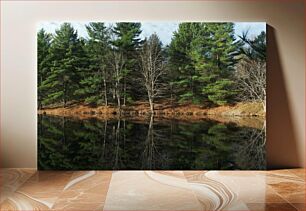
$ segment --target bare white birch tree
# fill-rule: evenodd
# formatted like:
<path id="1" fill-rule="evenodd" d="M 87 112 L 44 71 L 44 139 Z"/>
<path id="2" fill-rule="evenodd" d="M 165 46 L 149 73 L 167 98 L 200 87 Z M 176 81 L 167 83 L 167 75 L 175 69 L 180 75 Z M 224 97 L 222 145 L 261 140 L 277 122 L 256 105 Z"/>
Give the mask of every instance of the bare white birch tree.
<path id="1" fill-rule="evenodd" d="M 117 105 L 119 112 L 120 115 L 121 113 L 121 101 L 122 93 L 121 95 L 122 89 L 122 80 L 125 74 L 124 71 L 124 67 L 127 61 L 126 57 L 123 54 L 116 46 L 112 45 L 110 52 L 108 55 L 108 59 L 111 70 L 111 75 L 113 83 L 112 86 L 112 90 L 111 90 L 113 97 L 113 99 L 117 98 Z M 110 36 L 111 43 L 113 43 L 117 38 L 113 32 Z"/>
<path id="2" fill-rule="evenodd" d="M 114 50 L 113 50 L 111 54 L 111 58 L 110 58 L 112 70 L 113 70 L 114 84 L 114 89 L 115 95 L 117 99 L 117 105 L 120 113 L 121 111 L 121 80 L 123 76 L 123 71 L 126 60 L 121 52 Z"/>
<path id="3" fill-rule="evenodd" d="M 140 53 L 141 65 L 141 73 L 143 77 L 143 83 L 147 92 L 149 104 L 150 104 L 150 111 L 153 115 L 154 111 L 154 99 L 160 95 L 163 88 L 162 84 L 160 81 L 161 76 L 165 73 L 165 67 L 162 54 L 161 42 L 156 34 L 152 34 L 149 39 L 145 41 L 144 45 Z"/>
<path id="4" fill-rule="evenodd" d="M 121 95 L 122 81 L 121 81 L 124 75 L 123 70 L 124 72 L 124 64 L 126 63 L 126 59 L 121 52 L 117 51 L 116 49 L 112 49 L 112 50 L 109 56 L 109 63 L 112 71 L 111 72 L 112 77 L 113 81 L 113 97 L 116 98 L 117 98 L 117 104 L 120 114 L 121 112 Z"/>
<path id="5" fill-rule="evenodd" d="M 239 96 L 240 99 L 247 101 L 257 101 L 261 103 L 263 107 L 264 111 L 266 111 L 266 62 L 253 60 L 247 58 L 243 58 L 238 65 L 236 70 L 236 74 L 238 79 L 238 90 L 240 91 Z"/>

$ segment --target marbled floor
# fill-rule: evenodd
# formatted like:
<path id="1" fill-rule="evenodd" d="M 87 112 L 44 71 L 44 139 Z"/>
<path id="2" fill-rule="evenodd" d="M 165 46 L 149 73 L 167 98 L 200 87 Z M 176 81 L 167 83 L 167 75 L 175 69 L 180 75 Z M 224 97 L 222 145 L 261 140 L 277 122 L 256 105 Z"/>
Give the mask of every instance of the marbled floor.
<path id="1" fill-rule="evenodd" d="M 1 169 L 0 175 L 1 183 L 1 210 L 119 210 L 235 210 L 305 210 L 305 169 L 295 169 L 264 171 L 112 171 L 37 171 L 33 169 Z"/>

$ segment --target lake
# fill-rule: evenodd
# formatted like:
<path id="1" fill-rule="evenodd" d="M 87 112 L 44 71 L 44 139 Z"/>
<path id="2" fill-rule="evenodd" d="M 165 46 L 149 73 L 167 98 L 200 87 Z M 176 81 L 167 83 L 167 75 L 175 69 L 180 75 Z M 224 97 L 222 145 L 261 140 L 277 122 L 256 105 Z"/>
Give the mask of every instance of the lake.
<path id="1" fill-rule="evenodd" d="M 140 120 L 116 119 L 102 120 L 94 118 L 81 120 L 73 118 L 42 115 L 38 115 L 38 169 L 43 170 L 163 170 L 226 170 L 230 169 L 245 170 L 259 170 L 266 169 L 265 136 L 265 129 L 254 128 L 232 123 L 226 124 L 211 120 L 207 120 L 192 122 L 167 119 L 157 119 L 150 117 Z"/>

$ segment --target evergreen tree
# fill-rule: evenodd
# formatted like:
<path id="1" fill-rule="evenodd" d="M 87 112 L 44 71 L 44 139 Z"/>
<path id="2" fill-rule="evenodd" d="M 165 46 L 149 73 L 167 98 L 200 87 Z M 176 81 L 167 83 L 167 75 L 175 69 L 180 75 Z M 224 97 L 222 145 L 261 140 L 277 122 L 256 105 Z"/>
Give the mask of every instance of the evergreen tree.
<path id="1" fill-rule="evenodd" d="M 72 26 L 68 23 L 63 23 L 60 28 L 61 29 L 56 30 L 55 34 L 50 50 L 50 57 L 52 61 L 51 66 L 52 64 L 51 70 L 48 74 L 47 78 L 42 84 L 41 88 L 48 91 L 48 95 L 44 98 L 43 102 L 47 104 L 54 103 L 62 103 L 66 107 L 68 100 L 72 100 L 77 99 L 74 95 L 74 91 L 78 88 L 81 74 L 85 65 L 86 58 L 81 58 L 85 56 L 84 51 L 84 41 L 79 39 L 77 33 Z"/>
<path id="2" fill-rule="evenodd" d="M 241 53 L 247 56 L 249 59 L 262 61 L 265 62 L 266 60 L 266 34 L 263 30 L 260 34 L 253 39 L 248 38 L 248 32 L 243 33 L 241 36 L 239 36 L 245 45 L 241 49 Z"/>
<path id="3" fill-rule="evenodd" d="M 201 27 L 208 36 L 204 36 L 206 47 L 201 48 L 203 49 L 201 58 L 204 62 L 204 63 L 200 61 L 201 76 L 200 78 L 204 83 L 203 94 L 205 94 L 209 100 L 215 104 L 222 105 L 231 102 L 233 97 L 237 93 L 234 89 L 234 81 L 232 80 L 234 72 L 235 66 L 239 59 L 239 50 L 241 46 L 241 42 L 237 41 L 234 36 L 234 23 L 202 23 L 203 26 Z M 196 59 L 195 61 L 197 64 L 198 62 Z"/>
<path id="4" fill-rule="evenodd" d="M 107 106 L 108 104 L 108 91 L 109 71 L 107 65 L 107 55 L 109 50 L 109 43 L 110 39 L 109 35 L 109 31 L 105 25 L 100 22 L 95 23 L 91 23 L 86 26 L 89 38 L 87 42 L 86 49 L 87 54 L 88 58 L 88 66 L 84 72 L 83 78 L 80 82 L 80 88 L 74 92 L 84 98 L 85 98 L 85 102 L 88 103 L 98 105 L 102 103 Z"/>
<path id="5" fill-rule="evenodd" d="M 232 90 L 234 82 L 230 80 L 232 76 L 235 65 L 238 59 L 237 57 L 241 43 L 236 41 L 234 35 L 234 25 L 231 23 L 181 23 L 177 32 L 175 32 L 174 37 L 170 45 L 170 61 L 172 65 L 172 71 L 177 71 L 177 76 L 174 83 L 178 85 L 182 89 L 179 93 L 179 100 L 182 101 L 190 100 L 195 103 L 199 103 L 205 101 L 209 101 L 215 104 L 223 104 L 229 102 L 231 97 L 236 93 Z"/>
<path id="6" fill-rule="evenodd" d="M 51 41 L 51 35 L 47 33 L 46 33 L 44 29 L 41 29 L 37 34 L 37 45 L 38 49 L 37 54 L 37 65 L 38 79 L 37 77 L 38 86 L 37 84 L 38 90 L 38 106 L 39 110 L 43 106 L 42 101 L 46 94 L 46 90 L 45 92 L 42 87 L 41 87 L 44 80 L 45 80 L 49 70 L 50 70 L 50 66 L 49 62 L 50 62 L 49 52 Z"/>
<path id="7" fill-rule="evenodd" d="M 178 99 L 180 102 L 187 101 L 196 101 L 197 97 L 195 91 L 196 93 L 195 81 L 194 81 L 196 74 L 194 66 L 190 57 L 191 46 L 191 42 L 195 37 L 198 33 L 200 25 L 200 23 L 180 23 L 179 27 L 177 32 L 175 32 L 169 47 L 169 60 L 170 64 L 169 65 L 171 70 L 171 74 L 173 78 L 170 83 L 174 85 L 174 90 L 177 90 L 173 95 L 178 95 Z"/>
<path id="8" fill-rule="evenodd" d="M 113 32 L 116 37 L 116 39 L 112 42 L 115 47 L 124 58 L 125 62 L 123 69 L 122 85 L 123 93 L 123 105 L 125 105 L 127 100 L 131 101 L 133 96 L 134 97 L 140 94 L 139 91 L 141 88 L 139 81 L 136 80 L 140 78 L 139 77 L 138 56 L 138 50 L 142 43 L 142 41 L 139 37 L 141 33 L 141 23 L 135 22 L 134 23 L 130 22 L 118 22 L 113 29 Z"/>

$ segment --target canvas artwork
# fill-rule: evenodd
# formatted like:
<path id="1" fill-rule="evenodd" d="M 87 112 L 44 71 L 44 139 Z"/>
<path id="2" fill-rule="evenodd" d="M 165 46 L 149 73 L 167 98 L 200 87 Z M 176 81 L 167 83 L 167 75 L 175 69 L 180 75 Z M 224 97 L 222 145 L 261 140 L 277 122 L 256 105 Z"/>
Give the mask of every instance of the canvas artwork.
<path id="1" fill-rule="evenodd" d="M 227 170 L 266 169 L 266 153 L 265 149 L 266 135 L 266 24 L 255 22 L 122 22 L 43 22 L 38 25 L 37 33 L 38 113 L 38 169 L 43 170 Z"/>

